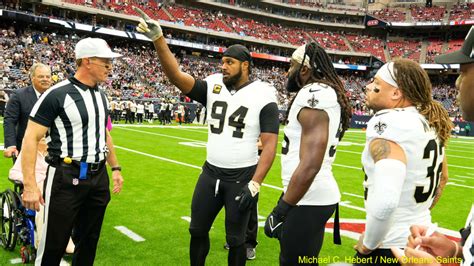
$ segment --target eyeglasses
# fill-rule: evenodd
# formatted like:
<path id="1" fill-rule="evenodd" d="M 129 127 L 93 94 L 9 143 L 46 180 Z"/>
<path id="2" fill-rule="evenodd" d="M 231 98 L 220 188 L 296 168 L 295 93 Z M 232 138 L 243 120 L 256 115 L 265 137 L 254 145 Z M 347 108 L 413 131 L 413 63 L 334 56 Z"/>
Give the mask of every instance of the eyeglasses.
<path id="1" fill-rule="evenodd" d="M 105 68 L 108 70 L 113 68 L 113 67 L 112 63 L 105 64 L 101 64 L 93 63 L 95 62 L 91 60 L 89 61 L 90 63 L 91 64 L 104 67 Z"/>

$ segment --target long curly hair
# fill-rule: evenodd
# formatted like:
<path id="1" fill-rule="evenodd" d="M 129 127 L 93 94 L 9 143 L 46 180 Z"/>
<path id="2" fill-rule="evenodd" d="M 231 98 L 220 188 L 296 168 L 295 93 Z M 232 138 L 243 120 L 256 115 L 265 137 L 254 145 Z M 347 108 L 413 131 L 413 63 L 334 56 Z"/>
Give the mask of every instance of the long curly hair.
<path id="1" fill-rule="evenodd" d="M 402 90 L 403 94 L 410 102 L 414 104 L 419 111 L 427 120 L 430 126 L 435 129 L 439 139 L 441 140 L 443 144 L 446 144 L 450 137 L 453 124 L 449 117 L 447 110 L 437 101 L 432 98 L 432 86 L 427 73 L 423 70 L 419 64 L 411 60 L 405 59 L 399 59 L 394 61 L 395 78 L 399 88 Z"/>

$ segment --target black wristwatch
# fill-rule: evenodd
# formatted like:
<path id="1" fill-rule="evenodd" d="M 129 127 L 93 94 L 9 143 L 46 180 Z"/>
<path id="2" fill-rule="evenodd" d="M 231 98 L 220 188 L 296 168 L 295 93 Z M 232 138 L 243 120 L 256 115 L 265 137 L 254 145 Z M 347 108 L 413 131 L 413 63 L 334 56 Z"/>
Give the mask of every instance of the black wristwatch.
<path id="1" fill-rule="evenodd" d="M 117 167 L 111 167 L 111 170 L 114 171 L 120 171 L 123 169 L 119 166 L 115 166 Z"/>

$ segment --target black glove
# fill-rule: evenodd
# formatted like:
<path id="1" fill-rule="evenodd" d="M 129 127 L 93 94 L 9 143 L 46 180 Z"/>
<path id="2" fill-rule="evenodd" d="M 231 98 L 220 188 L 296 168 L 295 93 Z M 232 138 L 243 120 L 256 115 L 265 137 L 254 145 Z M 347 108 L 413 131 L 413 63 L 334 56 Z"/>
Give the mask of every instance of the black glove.
<path id="1" fill-rule="evenodd" d="M 285 221 L 288 213 L 294 206 L 291 205 L 287 203 L 281 198 L 276 206 L 267 218 L 265 223 L 264 230 L 265 233 L 268 237 L 280 239 L 281 237 L 283 224 Z"/>
<path id="2" fill-rule="evenodd" d="M 239 201 L 239 211 L 244 212 L 250 210 L 258 201 L 259 188 L 260 186 L 257 182 L 251 181 L 248 184 L 242 188 L 239 195 L 234 199 L 238 201 Z M 253 189 L 253 194 L 252 192 L 250 189 Z"/>

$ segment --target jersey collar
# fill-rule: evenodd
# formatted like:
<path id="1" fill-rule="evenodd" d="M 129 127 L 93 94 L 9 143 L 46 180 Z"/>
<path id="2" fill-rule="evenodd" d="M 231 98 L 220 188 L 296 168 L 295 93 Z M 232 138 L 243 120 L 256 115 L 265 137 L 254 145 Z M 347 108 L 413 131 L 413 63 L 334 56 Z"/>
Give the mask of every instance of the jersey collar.
<path id="1" fill-rule="evenodd" d="M 70 77 L 69 80 L 71 83 L 77 86 L 83 90 L 86 91 L 89 89 L 97 91 L 98 90 L 98 86 L 96 85 L 95 87 L 91 87 L 85 84 L 84 84 L 78 80 L 74 77 Z"/>
<path id="2" fill-rule="evenodd" d="M 233 95 L 234 94 L 241 89 L 245 87 L 255 81 L 251 80 L 249 80 L 249 81 L 236 88 L 230 87 L 231 88 L 227 88 L 229 92 Z"/>

